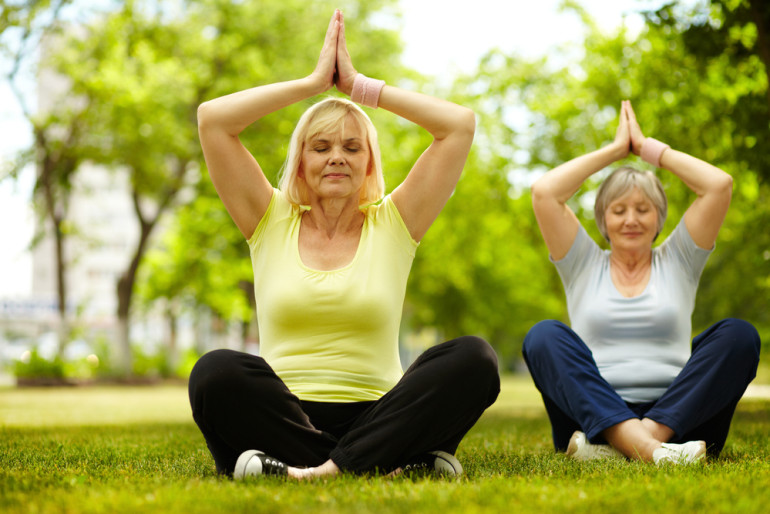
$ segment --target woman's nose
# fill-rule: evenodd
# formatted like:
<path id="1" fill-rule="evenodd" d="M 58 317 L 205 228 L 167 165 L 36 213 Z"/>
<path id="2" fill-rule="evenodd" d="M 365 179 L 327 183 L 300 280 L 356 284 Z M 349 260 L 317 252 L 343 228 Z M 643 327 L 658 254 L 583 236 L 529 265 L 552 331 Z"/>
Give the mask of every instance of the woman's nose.
<path id="1" fill-rule="evenodd" d="M 344 163 L 344 155 L 341 149 L 337 148 L 332 148 L 329 158 L 331 164 L 340 164 Z"/>
<path id="2" fill-rule="evenodd" d="M 625 223 L 630 225 L 634 224 L 638 222 L 638 217 L 632 212 L 631 212 L 626 215 L 625 219 Z"/>

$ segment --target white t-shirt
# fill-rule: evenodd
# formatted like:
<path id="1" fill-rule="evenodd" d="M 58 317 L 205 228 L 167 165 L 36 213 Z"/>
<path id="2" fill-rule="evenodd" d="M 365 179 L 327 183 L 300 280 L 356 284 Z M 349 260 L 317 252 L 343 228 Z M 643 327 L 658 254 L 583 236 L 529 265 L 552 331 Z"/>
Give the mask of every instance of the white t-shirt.
<path id="1" fill-rule="evenodd" d="M 659 246 L 652 250 L 652 266 L 648 284 L 640 295 L 630 298 L 623 297 L 615 287 L 610 274 L 610 251 L 601 249 L 581 226 L 571 248 L 564 258 L 554 262 L 565 288 L 569 316 L 572 328 L 581 338 L 592 352 L 601 374 L 626 402 L 640 403 L 654 401 L 660 397 L 685 365 L 691 353 L 691 320 L 699 278 L 711 251 L 699 248 L 692 239 L 682 219 L 668 238 Z"/>

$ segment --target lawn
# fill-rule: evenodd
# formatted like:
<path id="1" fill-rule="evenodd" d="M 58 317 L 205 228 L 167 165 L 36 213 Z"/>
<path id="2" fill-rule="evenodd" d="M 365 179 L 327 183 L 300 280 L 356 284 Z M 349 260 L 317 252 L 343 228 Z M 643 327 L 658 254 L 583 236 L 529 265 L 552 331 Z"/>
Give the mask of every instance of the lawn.
<path id="1" fill-rule="evenodd" d="M 770 477 L 770 400 L 752 398 L 741 401 L 722 458 L 691 467 L 664 467 L 622 462 L 577 463 L 555 454 L 550 447 L 549 426 L 537 394 L 528 379 L 506 377 L 500 398 L 468 435 L 457 452 L 466 472 L 460 479 L 361 477 L 347 476 L 307 483 L 292 483 L 275 478 L 249 482 L 235 482 L 217 477 L 202 438 L 191 419 L 184 386 L 0 390 L 0 513 L 29 512 L 329 512 L 542 512 L 768 512 Z"/>

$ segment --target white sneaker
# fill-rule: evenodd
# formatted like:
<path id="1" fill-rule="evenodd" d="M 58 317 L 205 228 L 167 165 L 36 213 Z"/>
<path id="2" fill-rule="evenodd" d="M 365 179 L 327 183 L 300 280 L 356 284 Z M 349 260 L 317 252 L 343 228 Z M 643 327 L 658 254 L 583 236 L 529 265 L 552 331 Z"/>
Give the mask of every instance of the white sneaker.
<path id="1" fill-rule="evenodd" d="M 657 466 L 664 463 L 683 464 L 689 464 L 697 462 L 705 456 L 706 452 L 706 445 L 704 441 L 690 441 L 682 444 L 663 443 L 661 448 L 654 450 L 653 455 L 653 460 Z"/>
<path id="2" fill-rule="evenodd" d="M 580 431 L 575 431 L 570 440 L 566 451 L 566 455 L 574 459 L 583 461 L 587 460 L 606 459 L 625 459 L 625 456 L 609 444 L 591 444 L 586 437 L 584 433 Z"/>
<path id="3" fill-rule="evenodd" d="M 233 479 L 240 480 L 250 476 L 269 475 L 288 475 L 288 470 L 287 465 L 278 460 L 268 456 L 262 452 L 257 450 L 247 450 L 241 454 L 237 460 L 233 474 Z"/>
<path id="4" fill-rule="evenodd" d="M 464 472 L 461 464 L 455 456 L 443 451 L 431 451 L 417 457 L 401 468 L 401 472 L 406 473 L 418 473 L 423 472 L 434 473 L 438 475 L 451 476 L 459 476 Z"/>

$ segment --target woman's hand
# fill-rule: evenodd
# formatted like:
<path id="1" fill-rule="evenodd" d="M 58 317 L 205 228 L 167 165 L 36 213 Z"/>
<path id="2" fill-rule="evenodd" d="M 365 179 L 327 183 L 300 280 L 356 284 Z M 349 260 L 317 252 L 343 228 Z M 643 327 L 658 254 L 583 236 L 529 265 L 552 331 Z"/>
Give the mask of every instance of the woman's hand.
<path id="1" fill-rule="evenodd" d="M 645 139 L 637 120 L 630 101 L 624 101 L 624 108 L 627 114 L 629 131 L 630 136 L 631 150 L 635 155 L 639 156 Z"/>
<path id="2" fill-rule="evenodd" d="M 346 46 L 344 20 L 341 12 L 339 15 L 340 23 L 340 27 L 339 34 L 337 38 L 336 55 L 336 74 L 334 79 L 337 90 L 345 94 L 350 95 L 352 91 L 354 79 L 358 73 L 353 66 L 350 55 Z"/>
<path id="3" fill-rule="evenodd" d="M 627 157 L 631 148 L 631 139 L 627 106 L 631 104 L 627 101 L 622 101 L 619 117 L 619 122 L 615 137 L 612 144 L 614 151 L 615 160 L 620 160 Z"/>
<path id="4" fill-rule="evenodd" d="M 319 93 L 325 92 L 334 85 L 336 73 L 338 40 L 342 19 L 342 15 L 339 10 L 335 10 L 328 27 L 324 42 L 316 67 L 309 77 L 317 86 Z"/>

